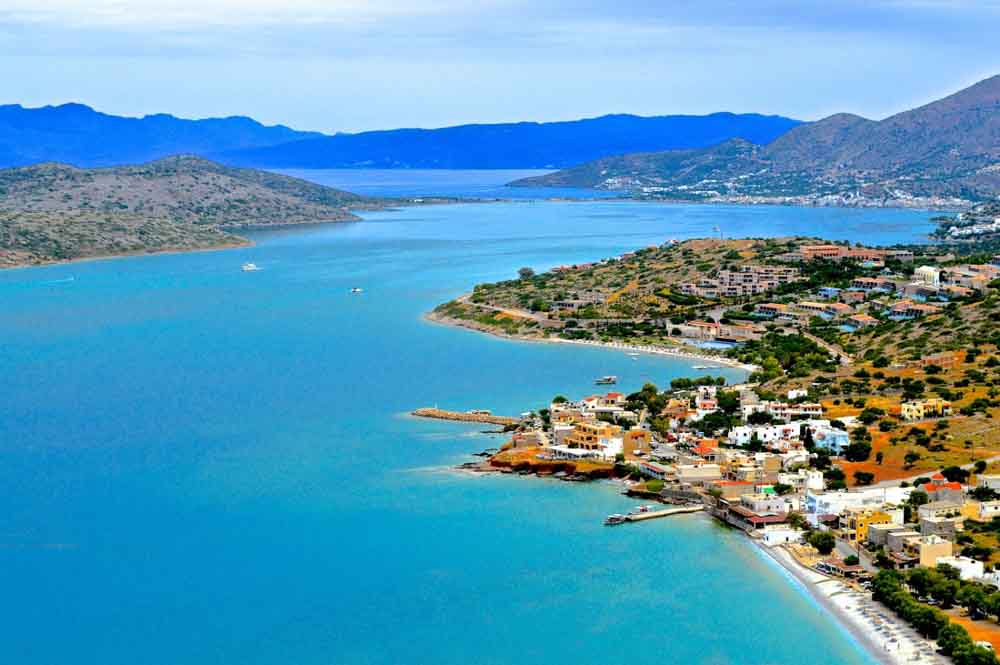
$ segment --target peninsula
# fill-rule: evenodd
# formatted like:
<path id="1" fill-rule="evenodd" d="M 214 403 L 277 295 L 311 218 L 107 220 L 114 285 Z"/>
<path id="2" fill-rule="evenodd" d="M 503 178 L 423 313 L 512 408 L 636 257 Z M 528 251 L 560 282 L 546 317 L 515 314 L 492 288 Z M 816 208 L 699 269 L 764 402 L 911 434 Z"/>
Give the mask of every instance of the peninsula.
<path id="1" fill-rule="evenodd" d="M 251 169 L 231 168 L 194 156 L 177 156 L 135 166 L 82 169 L 54 163 L 0 170 L 0 267 L 40 264 L 91 257 L 220 248 L 249 244 L 234 232 L 241 228 L 358 220 L 352 210 L 382 208 L 395 202 L 361 196 L 290 177 Z"/>
<path id="2" fill-rule="evenodd" d="M 645 500 L 701 506 L 721 522 L 744 532 L 849 623 L 883 662 L 934 662 L 936 650 L 960 664 L 998 663 L 993 651 L 1000 643 L 1000 437 L 992 422 L 1000 413 L 1000 255 L 977 253 L 981 245 L 876 248 L 804 238 L 672 241 L 591 264 L 562 266 L 541 274 L 524 267 L 515 280 L 476 286 L 472 293 L 438 307 L 430 318 L 499 335 L 695 353 L 754 366 L 747 382 L 732 386 L 711 374 L 675 379 L 664 389 L 649 383 L 634 391 L 556 397 L 524 415 L 500 450 L 463 467 L 473 471 L 532 474 L 569 480 L 618 479 L 627 493 Z M 628 516 L 612 515 L 609 524 L 639 521 Z"/>

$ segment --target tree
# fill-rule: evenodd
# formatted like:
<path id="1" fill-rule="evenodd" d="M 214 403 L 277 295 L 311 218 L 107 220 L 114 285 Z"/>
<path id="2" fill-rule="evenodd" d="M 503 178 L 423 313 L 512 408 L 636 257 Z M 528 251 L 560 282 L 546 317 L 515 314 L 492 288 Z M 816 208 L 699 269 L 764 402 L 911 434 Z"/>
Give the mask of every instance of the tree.
<path id="1" fill-rule="evenodd" d="M 844 564 L 848 566 L 858 565 L 860 561 L 857 555 L 850 555 L 844 558 Z"/>
<path id="2" fill-rule="evenodd" d="M 921 459 L 921 455 L 917 452 L 910 449 L 904 456 L 905 467 L 908 468 L 912 467 L 917 461 Z"/>
<path id="3" fill-rule="evenodd" d="M 858 470 L 860 471 L 855 471 L 853 475 L 855 483 L 858 485 L 869 485 L 873 482 L 875 477 L 873 473 Z"/>
<path id="4" fill-rule="evenodd" d="M 829 555 L 833 550 L 836 543 L 834 535 L 827 531 L 817 531 L 809 534 L 807 541 L 812 546 L 822 555 Z"/>
<path id="5" fill-rule="evenodd" d="M 534 277 L 535 273 L 533 269 L 529 267 L 523 267 L 518 270 L 518 275 L 520 279 L 525 280 L 529 279 Z"/>
<path id="6" fill-rule="evenodd" d="M 943 609 L 948 609 L 953 606 L 961 585 L 958 581 L 941 577 L 933 581 L 928 590 L 932 598 L 938 602 Z"/>
<path id="7" fill-rule="evenodd" d="M 974 465 L 974 470 L 976 474 L 983 474 L 987 467 L 987 463 L 983 460 L 977 460 Z"/>
<path id="8" fill-rule="evenodd" d="M 804 447 L 807 451 L 812 452 L 815 448 L 815 444 L 811 430 L 808 426 L 802 427 L 801 436 L 802 442 Z"/>
<path id="9" fill-rule="evenodd" d="M 555 404 L 562 404 L 567 402 L 568 400 L 565 396 L 561 395 L 557 395 L 553 398 L 552 403 Z"/>
<path id="10" fill-rule="evenodd" d="M 964 482 L 968 479 L 970 472 L 957 466 L 950 466 L 943 469 L 941 472 L 949 482 Z"/>
<path id="11" fill-rule="evenodd" d="M 798 529 L 804 529 L 808 526 L 805 518 L 800 512 L 792 511 L 787 514 L 786 522 L 790 527 Z"/>
<path id="12" fill-rule="evenodd" d="M 884 457 L 884 452 L 880 451 L 876 453 L 875 460 L 878 465 L 882 465 Z"/>
<path id="13" fill-rule="evenodd" d="M 971 619 L 980 618 L 984 613 L 987 606 L 987 595 L 982 586 L 975 584 L 965 584 L 961 588 L 956 597 L 957 602 L 968 610 Z"/>
<path id="14" fill-rule="evenodd" d="M 844 451 L 844 456 L 848 461 L 857 462 L 866 461 L 869 457 L 871 453 L 872 447 L 870 443 L 866 441 L 853 441 Z"/>
<path id="15" fill-rule="evenodd" d="M 987 486 L 980 486 L 970 490 L 970 495 L 975 499 L 979 501 L 989 501 L 994 500 L 999 496 L 994 490 Z"/>
<path id="16" fill-rule="evenodd" d="M 747 418 L 746 422 L 751 425 L 766 425 L 774 423 L 771 415 L 764 411 L 752 412 Z"/>
<path id="17" fill-rule="evenodd" d="M 774 490 L 779 496 L 783 496 L 791 493 L 794 489 L 792 485 L 782 483 L 778 482 L 773 486 Z"/>
<path id="18" fill-rule="evenodd" d="M 914 490 L 910 495 L 908 502 L 912 507 L 918 507 L 929 502 L 929 498 L 926 492 L 919 490 Z"/>

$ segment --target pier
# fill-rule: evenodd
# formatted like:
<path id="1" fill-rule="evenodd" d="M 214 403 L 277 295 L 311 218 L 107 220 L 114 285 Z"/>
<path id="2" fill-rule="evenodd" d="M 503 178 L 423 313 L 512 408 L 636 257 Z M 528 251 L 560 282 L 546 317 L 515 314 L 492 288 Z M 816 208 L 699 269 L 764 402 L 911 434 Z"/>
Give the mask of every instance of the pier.
<path id="1" fill-rule="evenodd" d="M 705 510 L 703 505 L 690 505 L 665 509 L 656 511 L 636 512 L 625 515 L 614 515 L 609 517 L 605 522 L 606 525 L 614 525 L 629 522 L 638 522 L 660 518 L 667 517 L 674 515 L 698 512 Z"/>
<path id="2" fill-rule="evenodd" d="M 631 522 L 636 522 L 665 517 L 681 514 L 698 512 L 704 510 L 704 506 L 700 505 L 694 506 L 684 506 L 649 512 L 632 514 L 626 516 L 626 521 Z"/>
<path id="3" fill-rule="evenodd" d="M 521 421 L 517 418 L 502 416 L 498 416 L 479 411 L 462 412 L 445 410 L 436 408 L 418 408 L 412 412 L 412 416 L 455 421 L 484 423 L 502 426 L 515 425 Z"/>

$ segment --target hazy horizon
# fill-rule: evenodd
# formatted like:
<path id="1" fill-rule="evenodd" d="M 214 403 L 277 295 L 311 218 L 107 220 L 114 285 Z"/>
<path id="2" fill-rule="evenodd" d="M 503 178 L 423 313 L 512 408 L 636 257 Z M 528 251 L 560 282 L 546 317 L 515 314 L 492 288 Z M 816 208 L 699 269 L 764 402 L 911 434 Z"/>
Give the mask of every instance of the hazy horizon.
<path id="1" fill-rule="evenodd" d="M 725 0 L 673 3 L 668 7 L 640 0 L 626 0 L 610 8 L 600 2 L 532 4 L 515 0 L 489 0 L 471 8 L 451 0 L 357 1 L 287 0 L 176 0 L 152 3 L 139 0 L 54 0 L 42 8 L 30 0 L 8 0 L 0 11 L 0 69 L 6 84 L 3 102 L 33 107 L 78 102 L 109 114 L 131 116 L 165 113 L 188 119 L 245 115 L 262 122 L 327 133 L 501 122 L 574 120 L 620 112 L 646 116 L 720 112 L 775 114 L 811 121 L 839 111 L 877 119 L 932 101 L 1000 71 L 1000 47 L 991 36 L 1000 31 L 1000 3 L 911 0 L 825 4 L 771 0 L 749 6 Z"/>

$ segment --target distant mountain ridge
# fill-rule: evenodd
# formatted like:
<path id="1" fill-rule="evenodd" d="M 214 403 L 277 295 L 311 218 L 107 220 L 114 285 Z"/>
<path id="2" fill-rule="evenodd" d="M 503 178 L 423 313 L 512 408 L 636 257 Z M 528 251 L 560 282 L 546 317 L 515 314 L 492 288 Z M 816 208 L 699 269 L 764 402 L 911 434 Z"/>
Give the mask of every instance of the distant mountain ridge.
<path id="1" fill-rule="evenodd" d="M 876 121 L 849 114 L 837 114 L 815 122 L 798 125 L 761 147 L 734 139 L 704 149 L 610 156 L 552 174 L 511 183 L 516 185 L 593 187 L 626 190 L 653 197 L 743 201 L 782 199 L 791 202 L 817 202 L 870 204 L 912 202 L 918 205 L 987 199 L 1000 195 L 1000 76 L 994 76 L 938 101 Z"/>
<path id="2" fill-rule="evenodd" d="M 209 156 L 225 163 L 266 168 L 431 168 L 456 169 L 561 168 L 608 155 L 629 152 L 703 147 L 736 137 L 755 143 L 766 143 L 801 123 L 797 120 L 775 115 L 716 113 L 702 116 L 678 115 L 646 117 L 631 115 L 612 115 L 580 120 L 542 123 L 528 122 L 493 124 L 474 124 L 434 129 L 401 129 L 326 136 L 266 147 L 231 150 Z"/>
<path id="3" fill-rule="evenodd" d="M 57 106 L 26 108 L 19 105 L 0 105 L 0 167 L 12 167 L 44 162 L 60 162 L 82 167 L 107 166 L 142 163 L 177 154 L 206 154 L 228 150 L 266 146 L 320 136 L 317 132 L 300 132 L 281 125 L 267 126 L 249 118 L 240 116 L 194 120 L 182 119 L 166 114 L 149 115 L 139 118 L 122 117 L 99 112 L 83 104 L 70 103 Z"/>

